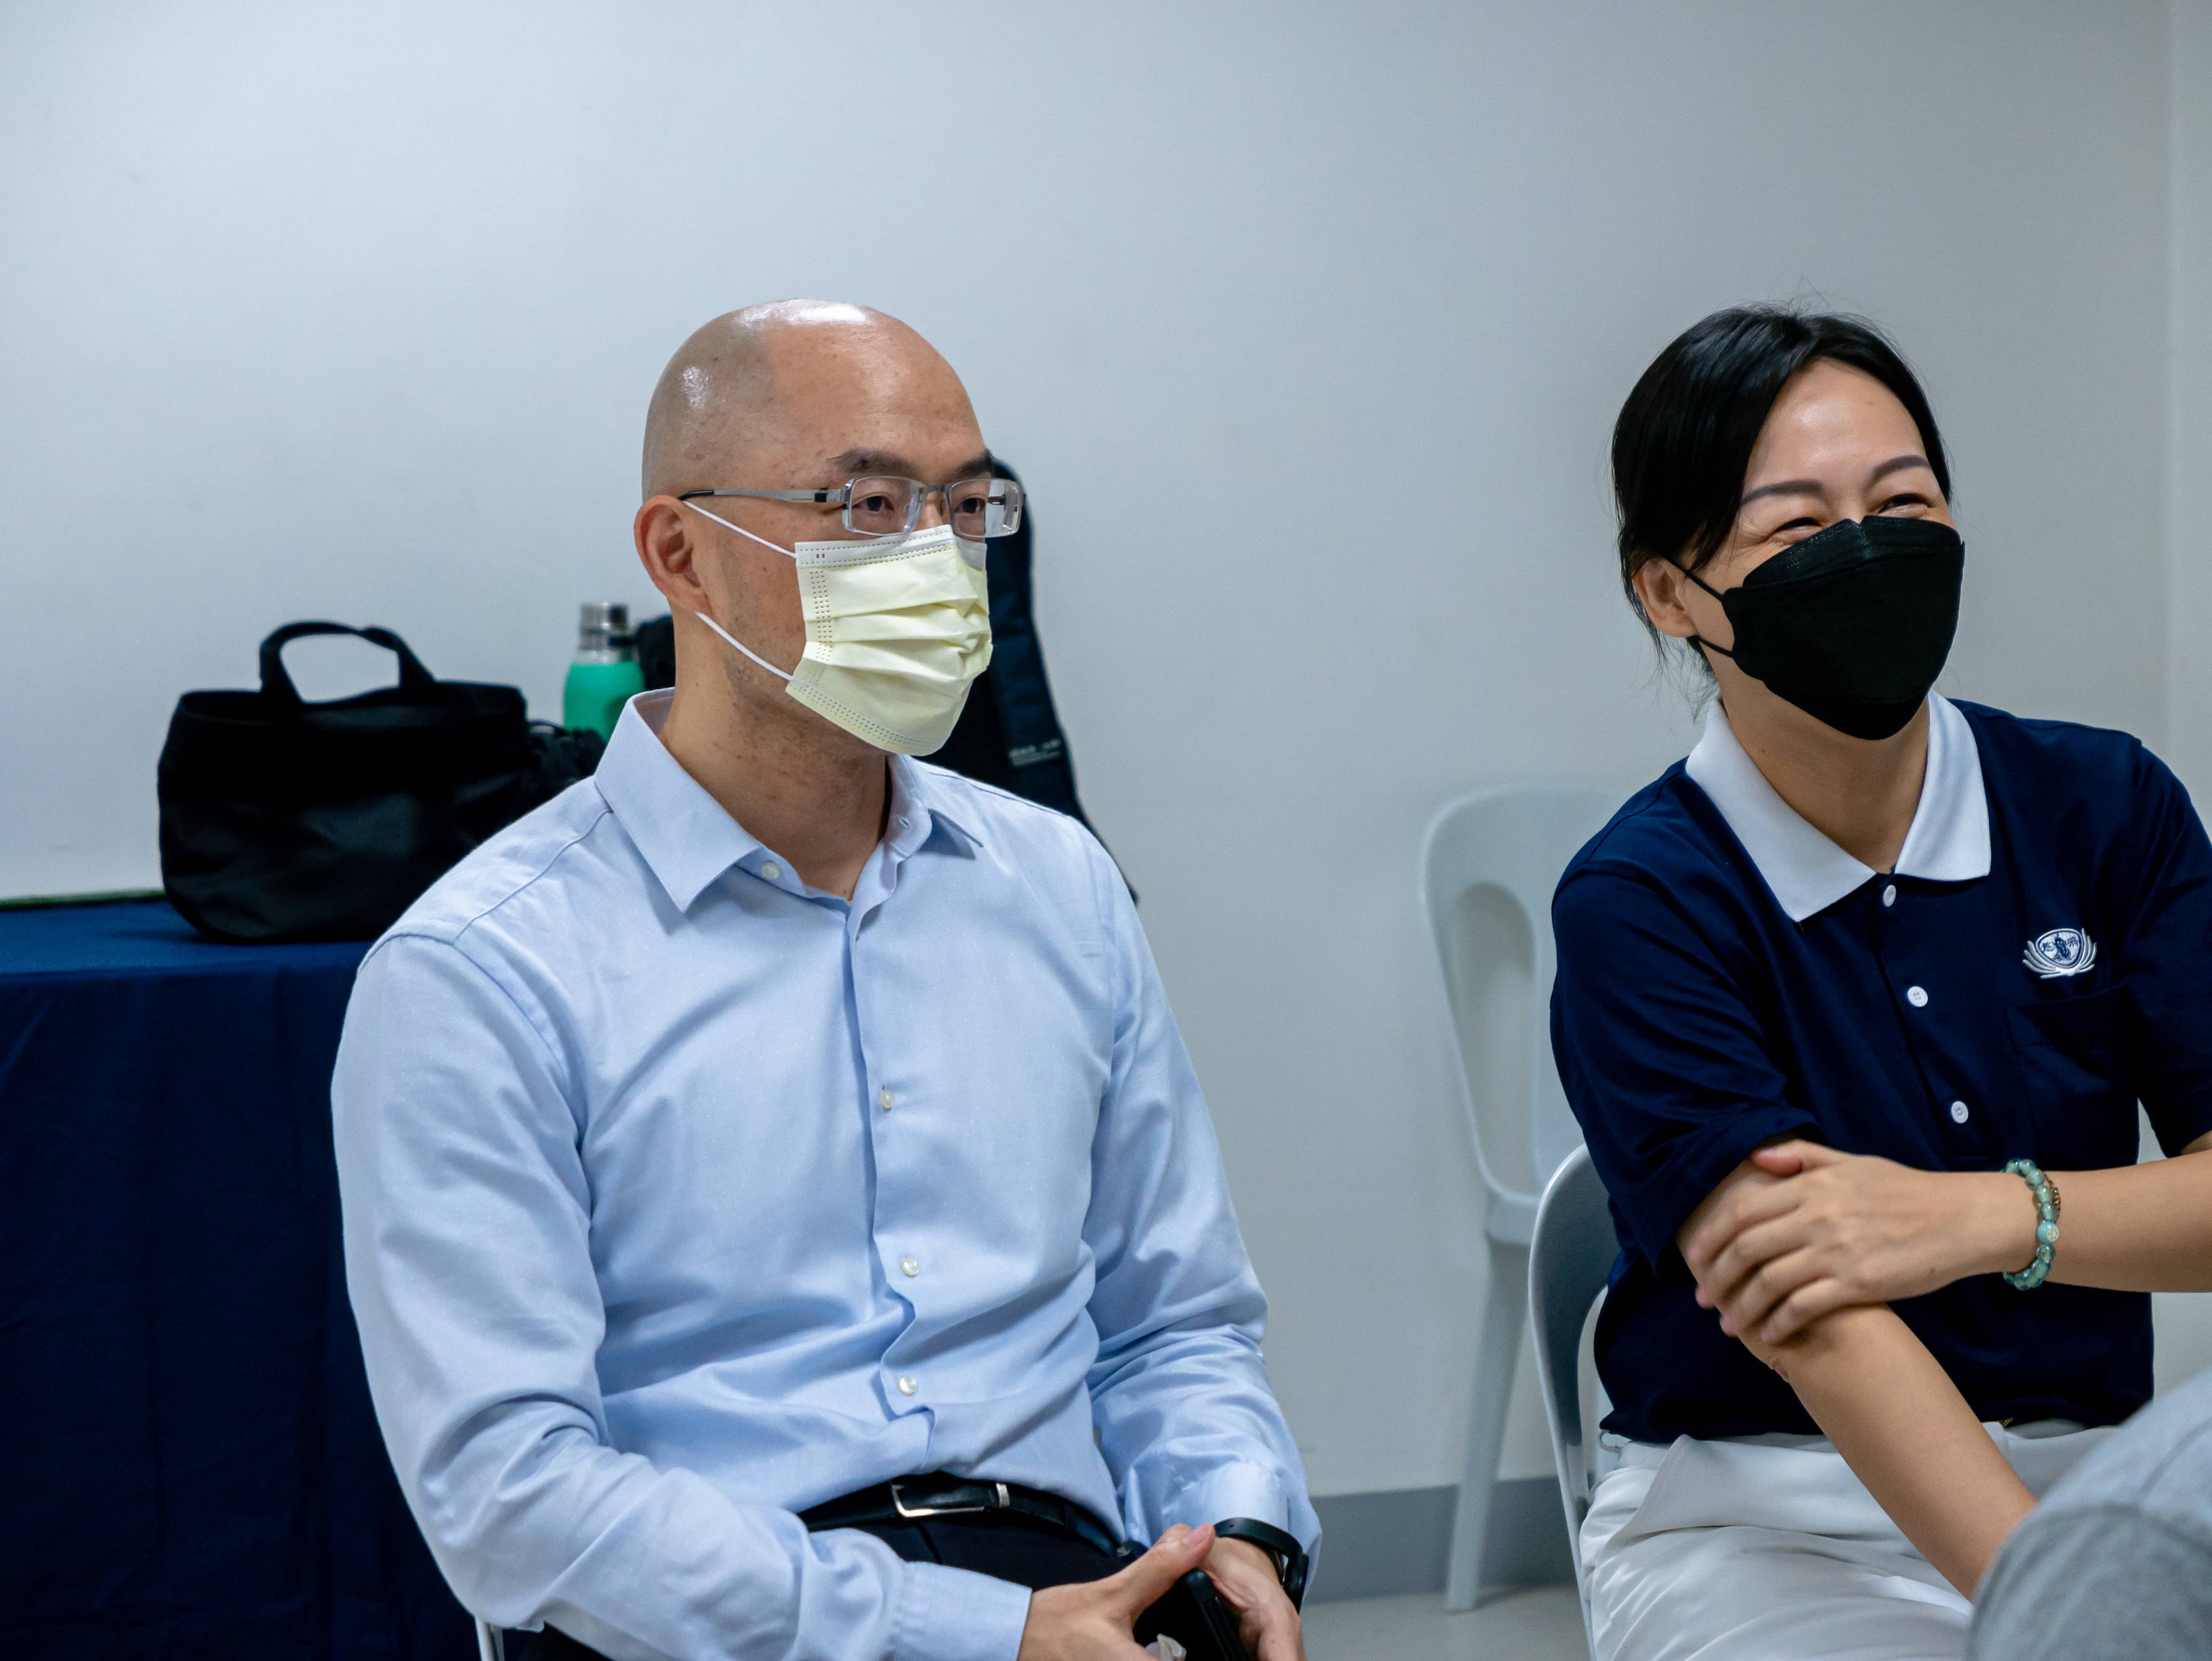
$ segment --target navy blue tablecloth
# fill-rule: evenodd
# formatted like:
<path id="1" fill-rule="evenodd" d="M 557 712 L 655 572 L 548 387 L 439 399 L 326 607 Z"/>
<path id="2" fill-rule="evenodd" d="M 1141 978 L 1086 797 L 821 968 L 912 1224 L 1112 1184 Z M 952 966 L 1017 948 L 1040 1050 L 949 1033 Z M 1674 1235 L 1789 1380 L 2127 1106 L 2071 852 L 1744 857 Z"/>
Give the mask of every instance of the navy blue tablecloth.
<path id="1" fill-rule="evenodd" d="M 343 1282 L 327 1089 L 345 1004 L 363 946 L 234 946 L 202 942 L 165 904 L 0 911 L 0 1655 L 18 1661 L 467 1661 L 477 1653 L 470 1622 L 445 1587 L 402 1500 L 374 1423 Z"/>

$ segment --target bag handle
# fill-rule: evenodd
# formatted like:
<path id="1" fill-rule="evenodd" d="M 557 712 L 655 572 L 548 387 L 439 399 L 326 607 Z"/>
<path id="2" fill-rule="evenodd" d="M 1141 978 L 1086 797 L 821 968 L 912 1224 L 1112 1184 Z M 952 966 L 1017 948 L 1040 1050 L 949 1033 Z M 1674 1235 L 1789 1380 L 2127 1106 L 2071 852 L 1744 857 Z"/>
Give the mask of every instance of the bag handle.
<path id="1" fill-rule="evenodd" d="M 436 684 L 435 679 L 397 634 L 380 626 L 358 628 L 327 621 L 304 621 L 286 624 L 270 634 L 261 644 L 259 654 L 263 697 L 289 713 L 304 708 L 304 703 L 283 664 L 281 654 L 284 647 L 295 639 L 314 636 L 351 635 L 392 652 L 398 660 L 400 689 L 424 693 Z"/>

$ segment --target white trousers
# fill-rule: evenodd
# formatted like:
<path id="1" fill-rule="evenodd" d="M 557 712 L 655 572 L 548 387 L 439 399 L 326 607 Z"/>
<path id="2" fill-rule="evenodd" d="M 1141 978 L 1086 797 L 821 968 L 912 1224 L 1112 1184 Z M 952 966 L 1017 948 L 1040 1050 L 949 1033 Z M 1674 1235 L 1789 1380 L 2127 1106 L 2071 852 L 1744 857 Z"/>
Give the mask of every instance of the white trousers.
<path id="1" fill-rule="evenodd" d="M 1597 1661 L 1956 1661 L 1964 1655 L 1971 1606 L 1909 1542 L 1825 1438 L 1773 1436 L 1706 1442 L 1683 1437 L 1667 1448 L 1606 1435 L 1601 1451 L 1614 1467 L 1601 1478 L 1581 1533 L 1581 1555 Z M 2011 1429 L 1984 1427 L 2038 1499 L 2110 1431 L 2051 1421 Z"/>

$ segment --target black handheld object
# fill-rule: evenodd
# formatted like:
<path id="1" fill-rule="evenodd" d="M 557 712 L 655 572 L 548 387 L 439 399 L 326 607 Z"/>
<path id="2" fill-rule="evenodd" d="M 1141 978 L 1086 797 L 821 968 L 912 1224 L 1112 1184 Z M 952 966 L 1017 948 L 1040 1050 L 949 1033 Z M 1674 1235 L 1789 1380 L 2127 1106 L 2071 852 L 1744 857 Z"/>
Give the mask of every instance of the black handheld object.
<path id="1" fill-rule="evenodd" d="M 1246 1661 L 1236 1621 L 1205 1570 L 1193 1570 L 1145 1611 L 1134 1626 L 1134 1640 L 1142 1646 L 1164 1634 L 1182 1646 L 1191 1661 Z"/>
<path id="2" fill-rule="evenodd" d="M 1140 1646 L 1164 1634 L 1182 1646 L 1191 1661 L 1247 1661 L 1237 1620 L 1203 1569 L 1191 1572 L 1145 1611 L 1135 1625 L 1134 1638 Z M 1294 1607 L 1302 1608 L 1308 1575 L 1309 1557 L 1296 1536 L 1275 1526 L 1250 1518 L 1234 1518 L 1215 1524 L 1216 1538 L 1242 1540 L 1259 1548 L 1273 1560 L 1279 1579 Z M 1122 1547 L 1125 1556 L 1136 1555 L 1134 1546 Z"/>

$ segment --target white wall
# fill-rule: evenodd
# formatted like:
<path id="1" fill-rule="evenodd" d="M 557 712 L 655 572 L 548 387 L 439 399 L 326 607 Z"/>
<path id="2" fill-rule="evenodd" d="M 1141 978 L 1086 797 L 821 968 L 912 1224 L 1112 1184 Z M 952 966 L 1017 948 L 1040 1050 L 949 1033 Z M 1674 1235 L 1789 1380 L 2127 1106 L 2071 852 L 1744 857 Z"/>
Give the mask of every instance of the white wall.
<path id="1" fill-rule="evenodd" d="M 2203 493 L 2212 479 L 2212 0 L 2172 0 L 2170 40 L 2169 442 L 2168 478 L 2170 559 L 2168 757 L 2201 806 L 2212 802 L 2212 520 L 2206 516 Z M 2212 1365 L 2212 1298 L 2161 1293 L 2155 1299 L 2160 1390 Z"/>
<path id="2" fill-rule="evenodd" d="M 2207 514 L 2204 493 L 2212 481 L 2212 0 L 2174 0 L 2171 55 L 2171 334 L 2169 508 L 2172 557 L 2170 647 L 2171 748 L 2174 765 L 2200 800 L 2212 800 L 2212 517 Z"/>
<path id="3" fill-rule="evenodd" d="M 1972 576 L 1951 689 L 2021 709 L 2167 734 L 2167 15 L 2163 3 L 1652 3 L 781 7 L 592 4 L 18 4 L 0 22 L 0 551 L 12 636 L 0 662 L 0 892 L 86 889 L 154 880 L 153 757 L 178 691 L 247 682 L 260 634 L 301 615 L 393 624 L 445 675 L 520 682 L 551 714 L 580 599 L 648 597 L 626 544 L 643 402 L 664 356 L 695 323 L 737 302 L 798 293 L 866 300 L 915 323 L 966 374 L 992 442 L 1024 468 L 1039 502 L 1041 621 L 1089 806 L 1130 872 L 1221 1128 L 1252 1248 L 1278 1306 L 1270 1354 L 1322 1493 L 1453 1481 L 1482 1253 L 1439 994 L 1412 894 L 1419 833 L 1437 806 L 1472 785 L 1534 773 L 1641 781 L 1684 747 L 1688 730 L 1613 587 L 1603 456 L 1611 418 L 1638 371 L 1674 332 L 1722 302 L 1808 295 L 1885 320 L 1927 375 L 1954 447 Z M 1540 1423 L 1522 1414 L 1512 1468 L 1546 1469 Z"/>

